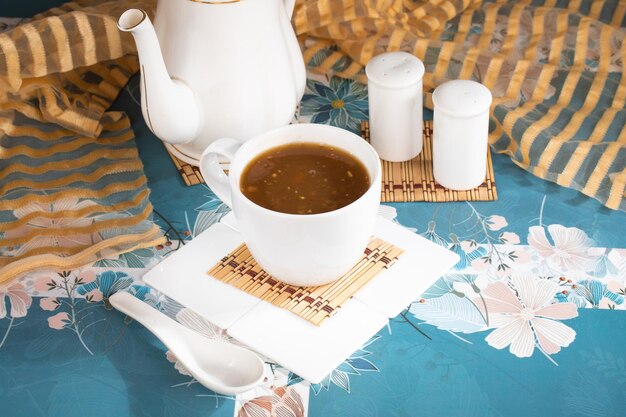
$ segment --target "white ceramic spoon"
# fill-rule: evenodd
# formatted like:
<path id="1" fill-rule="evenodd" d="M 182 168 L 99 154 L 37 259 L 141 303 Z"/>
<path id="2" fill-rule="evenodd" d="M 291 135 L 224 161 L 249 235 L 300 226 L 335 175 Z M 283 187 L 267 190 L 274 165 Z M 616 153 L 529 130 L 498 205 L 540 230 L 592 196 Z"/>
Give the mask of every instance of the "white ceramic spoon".
<path id="1" fill-rule="evenodd" d="M 211 340 L 187 328 L 151 307 L 127 292 L 119 292 L 112 295 L 109 299 L 111 305 L 121 312 L 131 317 L 143 325 L 162 341 L 199 383 L 216 392 L 223 394 L 234 394 L 247 391 L 258 385 L 264 377 L 264 363 L 254 352 L 241 347 L 223 342 Z"/>

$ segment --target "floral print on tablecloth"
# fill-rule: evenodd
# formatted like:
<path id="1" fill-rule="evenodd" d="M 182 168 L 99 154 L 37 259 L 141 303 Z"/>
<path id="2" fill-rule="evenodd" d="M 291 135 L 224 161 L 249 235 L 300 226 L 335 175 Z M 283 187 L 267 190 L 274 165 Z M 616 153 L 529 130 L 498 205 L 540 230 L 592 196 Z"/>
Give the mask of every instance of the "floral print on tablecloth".
<path id="1" fill-rule="evenodd" d="M 426 336 L 435 340 L 439 332 L 449 332 L 463 342 L 469 333 L 480 335 L 491 348 L 506 351 L 514 361 L 537 355 L 545 357 L 548 364 L 558 364 L 556 353 L 575 344 L 576 332 L 567 324 L 581 308 L 626 310 L 626 249 L 598 247 L 591 237 L 592 231 L 579 228 L 565 221 L 545 223 L 544 203 L 554 197 L 546 196 L 535 212 L 519 211 L 521 219 L 502 211 L 503 204 L 459 203 L 452 204 L 459 221 L 438 214 L 439 208 L 429 208 L 428 216 L 415 219 L 400 215 L 396 206 L 382 205 L 380 215 L 406 225 L 409 230 L 458 254 L 461 259 L 451 271 L 438 280 L 396 319 Z M 123 343 L 123 335 L 106 333 L 112 310 L 107 298 L 116 291 L 127 291 L 184 325 L 208 337 L 235 344 L 224 332 L 195 313 L 143 284 L 140 278 L 148 269 L 220 220 L 230 210 L 205 187 L 203 204 L 183 214 L 184 222 L 166 218 L 156 211 L 155 216 L 169 238 L 166 244 L 125 254 L 116 259 L 104 259 L 81 269 L 58 274 L 43 272 L 27 276 L 9 285 L 0 286 L 0 355 L 4 345 L 13 336 L 12 329 L 28 319 L 28 312 L 35 304 L 47 314 L 48 341 L 60 332 L 71 334 L 75 349 L 94 355 L 109 351 L 115 343 Z M 381 338 L 392 337 L 384 329 L 364 346 L 355 352 L 319 384 L 311 384 L 267 359 L 267 380 L 254 390 L 237 396 L 224 396 L 207 391 L 200 395 L 212 399 L 216 407 L 223 402 L 233 402 L 235 417 L 284 415 L 297 417 L 305 415 L 309 397 L 333 390 L 348 393 L 356 392 L 354 381 L 381 372 L 373 355 Z M 367 118 L 367 98 L 363 86 L 353 81 L 311 75 L 297 118 L 301 122 L 309 121 L 339 125 L 358 133 L 360 121 Z M 177 379 L 164 381 L 173 390 L 185 390 L 198 384 L 171 352 L 164 352 L 163 359 L 177 370 Z"/>
<path id="2" fill-rule="evenodd" d="M 514 356 L 523 358 L 539 354 L 551 363 L 559 364 L 553 355 L 575 342 L 576 332 L 567 325 L 567 320 L 576 317 L 580 308 L 626 309 L 626 249 L 597 248 L 586 232 L 570 225 L 543 224 L 541 218 L 529 225 L 525 237 L 509 229 L 509 219 L 497 213 L 485 212 L 468 202 L 465 209 L 467 217 L 463 224 L 442 224 L 438 218 L 427 219 L 410 230 L 459 254 L 460 262 L 432 286 L 399 317 L 420 331 L 432 338 L 436 337 L 430 326 L 454 334 L 462 341 L 467 333 L 483 333 L 485 342 L 495 349 L 506 349 Z M 114 292 L 127 291 L 190 328 L 208 337 L 232 343 L 226 333 L 191 311 L 142 284 L 140 277 L 153 264 L 220 220 L 229 210 L 210 194 L 208 201 L 197 208 L 194 222 L 188 220 L 181 230 L 169 228 L 169 243 L 139 255 L 128 254 L 125 260 L 102 261 L 77 271 L 26 277 L 8 287 L 0 287 L 0 323 L 8 323 L 0 328 L 0 352 L 13 327 L 27 318 L 28 309 L 34 301 L 48 313 L 49 331 L 73 332 L 78 345 L 91 355 L 111 347 L 95 345 L 85 340 L 85 332 L 100 332 L 108 319 L 89 315 L 92 308 L 109 309 L 108 298 Z M 288 415 L 301 416 L 308 403 L 308 394 L 318 396 L 322 391 L 338 389 L 350 394 L 353 378 L 367 378 L 368 373 L 379 372 L 377 364 L 368 358 L 380 337 L 390 337 L 384 330 L 349 358 L 319 384 L 311 384 L 267 359 L 267 380 L 253 391 L 232 397 L 213 393 L 207 394 L 217 405 L 224 401 L 234 402 L 234 416 L 261 415 L 274 416 L 279 408 Z M 171 383 L 172 389 L 184 389 L 198 383 L 169 351 L 163 359 L 173 363 L 182 380 Z M 391 206 L 381 206 L 380 215 L 397 222 L 397 209 Z M 519 244 L 525 238 L 527 245 Z"/>
<path id="3" fill-rule="evenodd" d="M 562 321 L 576 317 L 578 308 L 595 308 L 624 309 L 624 297 L 626 293 L 626 258 L 623 250 L 596 248 L 586 233 L 580 229 L 557 224 L 543 225 L 540 217 L 537 225 L 530 225 L 526 239 L 529 245 L 520 245 L 520 235 L 507 230 L 507 218 L 497 214 L 481 214 L 472 203 L 467 203 L 469 215 L 463 222 L 467 222 L 464 233 L 471 237 L 462 239 L 452 230 L 447 238 L 438 234 L 436 222 L 431 221 L 422 235 L 435 243 L 447 247 L 460 255 L 460 260 L 453 270 L 442 277 L 415 302 L 411 306 L 409 311 L 418 319 L 439 329 L 458 334 L 481 332 L 489 332 L 485 339 L 488 344 L 497 349 L 508 348 L 511 353 L 520 358 L 532 356 L 536 349 L 556 364 L 551 355 L 570 345 L 575 340 L 575 332 Z"/>
<path id="4" fill-rule="evenodd" d="M 626 309 L 626 250 L 594 247 L 593 242 L 583 230 L 558 224 L 529 226 L 526 238 L 528 245 L 520 245 L 521 237 L 508 229 L 508 221 L 504 216 L 494 213 L 481 213 L 472 203 L 467 203 L 467 218 L 463 230 L 450 229 L 447 234 L 441 232 L 436 220 L 429 220 L 414 232 L 459 254 L 461 259 L 454 269 L 440 279 L 409 307 L 408 313 L 422 322 L 456 334 L 461 338 L 463 333 L 484 332 L 487 343 L 498 349 L 507 348 L 518 357 L 530 356 L 537 350 L 548 357 L 574 342 L 575 333 L 567 326 L 566 320 L 575 317 L 577 308 Z M 106 259 L 79 271 L 69 271 L 58 274 L 41 274 L 35 279 L 27 277 L 9 287 L 0 288 L 0 319 L 14 321 L 25 317 L 33 295 L 43 310 L 51 311 L 48 320 L 50 329 L 75 332 L 78 341 L 89 353 L 93 351 L 80 339 L 84 329 L 99 324 L 83 318 L 94 305 L 110 309 L 107 298 L 116 291 L 128 291 L 189 327 L 194 328 L 189 311 L 141 283 L 140 276 L 148 267 L 215 223 L 229 210 L 214 197 L 197 209 L 194 223 L 186 223 L 186 230 L 167 230 L 170 236 L 183 236 L 183 240 L 170 239 L 167 244 L 148 251 L 145 256 L 127 255 L 135 268 L 117 267 L 116 260 L 108 267 Z M 379 369 L 367 359 L 369 349 L 364 346 L 321 383 L 312 385 L 313 395 L 335 386 L 350 393 L 350 379 Z M 196 330 L 210 337 L 228 338 L 218 329 L 209 330 L 209 324 L 197 327 L 200 319 L 196 317 Z M 380 214 L 396 222 L 396 208 L 382 205 Z M 302 382 L 298 376 L 284 371 L 285 384 L 289 386 Z M 4 327 L 4 341 L 9 335 L 12 324 Z M 516 332 L 502 336 L 505 330 L 514 328 Z M 466 235 L 468 229 L 474 232 L 469 240 Z M 370 343 L 375 347 L 375 337 Z M 168 358 L 176 363 L 170 353 Z"/>
<path id="5" fill-rule="evenodd" d="M 328 83 L 311 78 L 307 80 L 306 90 L 299 107 L 299 121 L 308 121 L 312 123 L 328 124 L 345 128 L 355 133 L 360 134 L 360 122 L 368 119 L 368 112 L 367 91 L 365 86 L 357 82 L 332 76 Z"/>

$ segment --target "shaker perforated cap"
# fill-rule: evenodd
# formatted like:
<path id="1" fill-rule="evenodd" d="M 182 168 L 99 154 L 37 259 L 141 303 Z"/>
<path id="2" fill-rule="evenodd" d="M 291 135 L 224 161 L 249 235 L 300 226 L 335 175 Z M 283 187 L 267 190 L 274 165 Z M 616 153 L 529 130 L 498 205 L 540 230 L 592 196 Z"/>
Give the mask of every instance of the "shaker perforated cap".
<path id="1" fill-rule="evenodd" d="M 368 80 L 385 87 L 396 88 L 405 87 L 418 82 L 422 79 L 425 71 L 422 61 L 410 53 L 402 52 L 388 52 L 376 56 L 369 61 L 365 69 Z"/>
<path id="2" fill-rule="evenodd" d="M 432 97 L 433 103 L 436 111 L 441 111 L 455 116 L 464 117 L 469 117 L 480 113 L 489 108 L 492 102 L 492 95 L 489 89 L 483 85 L 477 82 L 469 80 L 452 80 L 439 85 L 434 91 Z"/>

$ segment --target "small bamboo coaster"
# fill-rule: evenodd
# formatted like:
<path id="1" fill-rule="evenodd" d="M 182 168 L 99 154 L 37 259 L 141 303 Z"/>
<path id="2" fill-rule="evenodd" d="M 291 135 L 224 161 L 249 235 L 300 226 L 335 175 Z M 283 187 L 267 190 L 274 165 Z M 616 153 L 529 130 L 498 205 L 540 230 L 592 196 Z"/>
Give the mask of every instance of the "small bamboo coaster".
<path id="1" fill-rule="evenodd" d="M 487 173 L 485 181 L 475 189 L 464 191 L 456 191 L 445 188 L 436 182 L 433 175 L 432 152 L 432 120 L 424 121 L 423 132 L 423 150 L 416 158 L 406 162 L 395 162 L 381 161 L 383 170 L 381 198 L 381 202 L 416 202 L 420 201 L 431 202 L 480 201 L 497 200 L 497 194 L 490 150 L 488 148 L 487 159 Z M 369 124 L 366 120 L 361 123 L 361 135 L 369 142 Z"/>
<path id="2" fill-rule="evenodd" d="M 222 259 L 207 273 L 213 277 L 272 304 L 285 309 L 318 326 L 338 312 L 343 304 L 347 301 L 361 288 L 380 272 L 391 267 L 404 251 L 378 238 L 373 238 L 365 250 L 363 256 L 351 270 L 338 280 L 326 285 L 314 287 L 300 287 L 286 284 L 274 278 L 260 268 L 244 243 Z"/>

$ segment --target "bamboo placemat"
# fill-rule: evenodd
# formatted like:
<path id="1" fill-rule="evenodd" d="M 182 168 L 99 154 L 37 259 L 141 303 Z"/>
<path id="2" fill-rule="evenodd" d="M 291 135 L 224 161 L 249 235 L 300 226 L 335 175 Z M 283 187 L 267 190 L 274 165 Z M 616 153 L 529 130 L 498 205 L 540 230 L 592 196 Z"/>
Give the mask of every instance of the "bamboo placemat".
<path id="1" fill-rule="evenodd" d="M 169 148 L 165 147 L 168 153 L 182 178 L 187 186 L 195 185 L 204 183 L 204 180 L 198 167 L 187 163 L 179 159 L 170 152 Z"/>
<path id="2" fill-rule="evenodd" d="M 398 163 L 394 162 L 382 161 L 383 172 L 382 179 L 381 202 L 421 202 L 482 201 L 497 200 L 497 193 L 490 149 L 488 149 L 487 158 L 487 173 L 485 181 L 477 188 L 465 191 L 456 191 L 448 189 L 438 184 L 434 179 L 432 161 L 432 121 L 424 121 L 423 142 L 423 150 L 417 157 L 410 161 Z M 201 174 L 198 168 L 180 160 L 170 153 L 172 159 L 180 174 L 187 185 L 196 185 L 204 182 Z M 361 125 L 361 133 L 364 138 L 369 141 L 369 124 L 366 120 Z"/>
<path id="3" fill-rule="evenodd" d="M 381 202 L 416 202 L 420 201 L 431 202 L 478 201 L 497 200 L 497 194 L 490 150 L 487 151 L 487 173 L 485 181 L 477 188 L 465 191 L 456 191 L 448 189 L 438 184 L 434 179 L 432 159 L 432 120 L 424 121 L 423 130 L 423 150 L 416 158 L 406 162 L 395 162 L 381 161 L 383 170 L 381 198 Z M 369 124 L 366 120 L 361 123 L 361 135 L 369 142 Z"/>
<path id="4" fill-rule="evenodd" d="M 272 277 L 257 264 L 244 243 L 219 261 L 208 273 L 215 278 L 272 304 L 287 310 L 318 326 L 338 312 L 343 304 L 348 300 L 362 287 L 381 271 L 392 266 L 404 251 L 389 243 L 377 238 L 373 238 L 365 249 L 363 257 L 351 270 L 338 280 L 326 285 L 314 287 L 299 287 L 283 283 Z"/>

